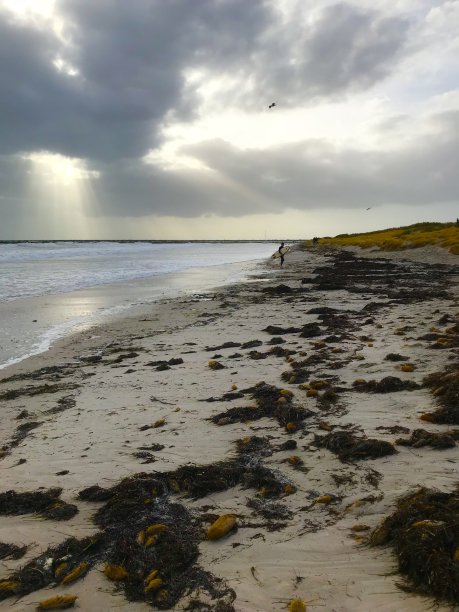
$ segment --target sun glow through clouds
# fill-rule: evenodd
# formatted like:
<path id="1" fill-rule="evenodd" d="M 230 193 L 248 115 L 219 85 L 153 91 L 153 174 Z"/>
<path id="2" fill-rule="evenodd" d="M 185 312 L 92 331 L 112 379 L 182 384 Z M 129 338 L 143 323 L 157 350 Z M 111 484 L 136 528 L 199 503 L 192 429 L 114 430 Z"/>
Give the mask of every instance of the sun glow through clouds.
<path id="1" fill-rule="evenodd" d="M 36 152 L 22 156 L 23 161 L 29 166 L 27 171 L 29 188 L 32 200 L 40 204 L 43 209 L 43 213 L 49 220 L 49 236 L 62 232 L 61 228 L 69 228 L 72 237 L 83 237 L 91 234 L 94 229 L 95 224 L 88 214 L 97 210 L 97 202 L 92 183 L 100 177 L 99 172 L 89 169 L 84 160 L 47 152 Z"/>

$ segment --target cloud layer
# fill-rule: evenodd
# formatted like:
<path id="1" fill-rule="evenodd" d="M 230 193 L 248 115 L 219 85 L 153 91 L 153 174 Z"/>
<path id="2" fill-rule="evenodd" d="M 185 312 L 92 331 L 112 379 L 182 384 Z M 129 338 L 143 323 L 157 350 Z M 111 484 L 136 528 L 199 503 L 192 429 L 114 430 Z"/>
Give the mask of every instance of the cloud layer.
<path id="1" fill-rule="evenodd" d="M 193 217 L 208 213 L 227 216 L 281 212 L 287 207 L 303 210 L 393 204 L 414 205 L 452 201 L 459 188 L 454 162 L 459 152 L 459 96 L 453 105 L 427 113 L 428 102 L 458 87 L 445 76 L 440 83 L 420 60 L 430 48 L 439 62 L 447 63 L 459 46 L 459 38 L 453 25 L 459 18 L 458 1 L 438 2 L 436 6 L 413 0 L 387 5 L 319 0 L 309 3 L 260 0 L 131 0 L 57 0 L 55 19 L 28 19 L 0 8 L 0 207 L 2 215 L 19 219 L 27 206 L 34 206 L 33 197 L 25 185 L 35 171 L 28 155 L 42 151 L 77 158 L 99 176 L 88 180 L 98 204 L 91 212 L 114 218 L 159 215 Z M 222 139 L 217 128 L 174 143 L 168 141 L 168 128 L 174 125 L 198 126 L 208 114 L 217 118 L 231 110 L 255 121 L 271 101 L 277 101 L 275 112 L 289 121 L 291 111 L 319 109 L 324 103 L 337 105 L 337 125 L 347 119 L 339 116 L 340 104 L 357 106 L 372 95 L 391 99 L 383 121 L 368 126 L 368 140 L 338 142 L 326 124 L 322 136 L 306 134 L 294 142 L 281 136 L 272 146 L 242 145 L 235 129 L 234 138 Z M 171 146 L 173 151 L 170 166 L 144 157 L 154 152 L 166 155 Z M 424 123 L 415 129 L 407 116 L 414 99 L 417 105 L 411 109 Z M 411 84 L 424 71 L 425 90 L 417 80 L 417 89 Z M 443 50 L 434 34 L 442 32 Z M 173 163 L 183 158 L 195 163 Z M 415 44 L 419 36 L 425 47 Z"/>

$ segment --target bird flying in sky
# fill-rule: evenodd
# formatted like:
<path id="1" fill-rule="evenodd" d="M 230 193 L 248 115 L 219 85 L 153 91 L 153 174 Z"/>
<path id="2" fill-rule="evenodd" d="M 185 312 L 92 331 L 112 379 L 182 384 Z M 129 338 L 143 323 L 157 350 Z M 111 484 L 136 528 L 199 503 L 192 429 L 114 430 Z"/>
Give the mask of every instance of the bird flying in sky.
<path id="1" fill-rule="evenodd" d="M 276 106 L 276 103 L 274 102 L 272 103 L 267 107 L 270 109 Z"/>

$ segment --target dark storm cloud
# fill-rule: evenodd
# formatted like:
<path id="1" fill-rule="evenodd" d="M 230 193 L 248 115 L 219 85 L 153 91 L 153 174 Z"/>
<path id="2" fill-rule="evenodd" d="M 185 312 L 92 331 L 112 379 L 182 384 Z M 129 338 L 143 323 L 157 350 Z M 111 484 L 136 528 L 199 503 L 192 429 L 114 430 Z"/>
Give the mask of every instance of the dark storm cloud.
<path id="1" fill-rule="evenodd" d="M 9 20 L 0 12 L 0 88 L 0 127 L 2 131 L 1 152 L 47 150 L 71 156 L 92 159 L 112 159 L 143 156 L 158 140 L 160 124 L 168 112 L 190 113 L 194 97 L 184 99 L 184 70 L 192 63 L 220 62 L 228 69 L 243 56 L 265 26 L 269 14 L 263 2 L 196 0 L 145 1 L 104 0 L 92 1 L 63 0 L 58 6 L 66 21 L 70 44 L 64 45 L 52 32 L 34 24 L 23 24 Z M 59 57 L 80 72 L 73 77 L 57 70 L 53 63 Z"/>
<path id="2" fill-rule="evenodd" d="M 7 13 L 0 10 L 0 127 L 2 135 L 0 153 L 45 150 L 93 160 L 110 160 L 140 157 L 161 141 L 160 127 L 165 118 L 173 114 L 191 118 L 197 103 L 192 88 L 185 86 L 184 73 L 189 68 L 203 69 L 210 76 L 227 76 L 238 79 L 237 91 L 228 92 L 227 104 L 238 103 L 245 107 L 264 106 L 267 99 L 280 98 L 287 104 L 300 100 L 304 96 L 328 96 L 371 85 L 388 73 L 402 48 L 408 25 L 401 19 L 384 17 L 376 11 L 364 10 L 343 3 L 324 9 L 314 24 L 307 27 L 299 18 L 280 25 L 274 3 L 242 0 L 62 0 L 57 5 L 66 23 L 67 45 L 50 30 L 35 23 L 19 23 L 7 18 Z M 52 62 L 59 57 L 79 71 L 74 77 L 58 71 Z"/>
<path id="3" fill-rule="evenodd" d="M 282 27 L 273 29 L 265 35 L 263 44 L 255 49 L 252 62 L 252 69 L 259 84 L 252 93 L 255 100 L 272 99 L 280 101 L 282 106 L 308 105 L 325 98 L 332 98 L 356 91 L 367 89 L 393 72 L 404 52 L 410 26 L 409 21 L 401 17 L 387 16 L 374 9 L 357 7 L 341 1 L 311 14 L 311 5 L 299 3 L 296 14 Z M 315 19 L 308 19 L 312 14 Z M 248 103 L 253 104 L 249 97 Z"/>

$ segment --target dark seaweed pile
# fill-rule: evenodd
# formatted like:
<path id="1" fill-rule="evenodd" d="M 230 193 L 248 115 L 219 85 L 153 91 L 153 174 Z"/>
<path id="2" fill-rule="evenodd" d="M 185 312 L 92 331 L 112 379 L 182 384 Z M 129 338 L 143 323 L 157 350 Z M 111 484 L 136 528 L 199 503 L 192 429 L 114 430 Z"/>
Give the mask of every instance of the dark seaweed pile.
<path id="1" fill-rule="evenodd" d="M 392 545 L 398 560 L 399 570 L 408 580 L 413 589 L 421 593 L 459 604 L 459 495 L 457 491 L 449 494 L 422 488 L 398 500 L 396 511 L 385 519 L 372 533 L 369 541 L 371 545 L 376 546 L 388 544 Z"/>

